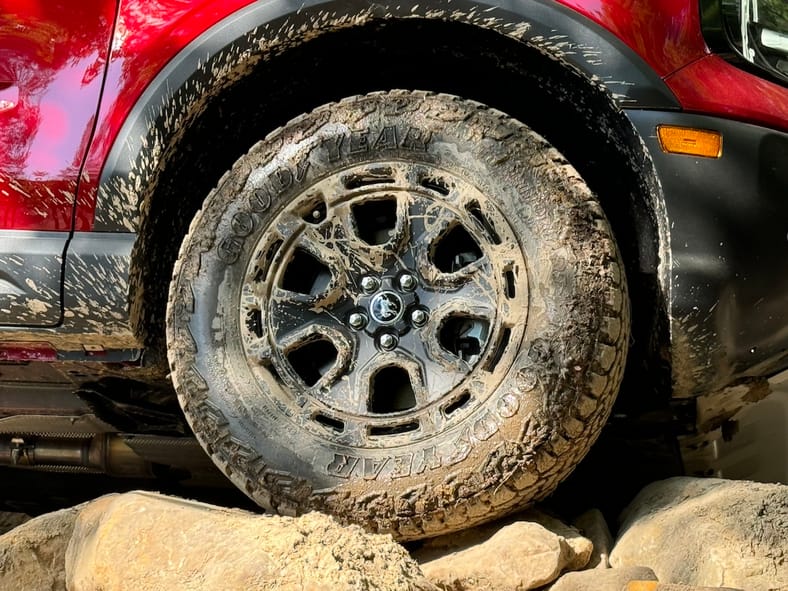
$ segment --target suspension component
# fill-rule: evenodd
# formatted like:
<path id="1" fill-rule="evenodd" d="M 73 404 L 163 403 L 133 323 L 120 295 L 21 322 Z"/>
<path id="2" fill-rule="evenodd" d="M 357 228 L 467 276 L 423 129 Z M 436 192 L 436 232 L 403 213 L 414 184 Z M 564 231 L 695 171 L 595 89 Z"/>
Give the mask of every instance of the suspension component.
<path id="1" fill-rule="evenodd" d="M 80 471 L 87 470 L 104 473 L 115 476 L 146 477 L 152 476 L 151 465 L 133 451 L 119 436 L 112 434 L 102 434 L 81 438 L 52 435 L 22 435 L 0 438 L 0 465 L 6 465 L 36 469 L 74 468 Z"/>

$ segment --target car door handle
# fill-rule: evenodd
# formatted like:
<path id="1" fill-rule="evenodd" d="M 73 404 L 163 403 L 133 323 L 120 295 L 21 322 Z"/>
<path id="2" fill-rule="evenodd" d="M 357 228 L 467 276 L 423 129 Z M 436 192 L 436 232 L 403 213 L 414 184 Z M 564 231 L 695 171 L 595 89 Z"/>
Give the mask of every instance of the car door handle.
<path id="1" fill-rule="evenodd" d="M 0 82 L 0 113 L 10 111 L 17 106 L 19 98 L 19 88 L 13 82 Z"/>

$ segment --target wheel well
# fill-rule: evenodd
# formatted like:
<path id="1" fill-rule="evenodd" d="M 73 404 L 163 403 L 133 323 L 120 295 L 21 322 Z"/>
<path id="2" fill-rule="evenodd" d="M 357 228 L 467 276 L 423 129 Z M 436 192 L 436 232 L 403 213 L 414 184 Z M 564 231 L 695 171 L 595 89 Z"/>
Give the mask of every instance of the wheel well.
<path id="1" fill-rule="evenodd" d="M 154 361 L 164 361 L 164 314 L 171 271 L 181 241 L 196 210 L 227 169 L 256 142 L 297 115 L 346 96 L 396 88 L 417 89 L 454 94 L 482 102 L 526 123 L 556 146 L 578 170 L 598 196 L 610 220 L 626 262 L 633 309 L 633 344 L 625 383 L 643 382 L 644 371 L 655 396 L 669 385 L 662 348 L 668 342 L 665 303 L 659 280 L 659 207 L 652 168 L 636 132 L 602 86 L 542 50 L 487 29 L 462 23 L 423 19 L 377 20 L 364 25 L 328 32 L 263 61 L 205 105 L 201 112 L 167 149 L 155 188 L 142 206 L 139 245 L 132 270 L 132 321 Z"/>

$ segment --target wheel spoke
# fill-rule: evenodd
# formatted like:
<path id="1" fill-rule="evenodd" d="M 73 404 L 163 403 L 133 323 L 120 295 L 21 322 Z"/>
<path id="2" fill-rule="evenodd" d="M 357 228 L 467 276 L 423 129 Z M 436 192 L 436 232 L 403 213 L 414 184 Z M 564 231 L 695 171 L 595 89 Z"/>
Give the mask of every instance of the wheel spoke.
<path id="1" fill-rule="evenodd" d="M 386 249 L 380 246 L 372 246 L 366 243 L 358 236 L 351 209 L 348 205 L 344 204 L 335 208 L 331 223 L 335 228 L 332 233 L 343 236 L 342 241 L 336 241 L 344 259 L 344 265 L 349 270 L 351 275 L 356 276 L 374 272 L 380 273 L 384 268 L 385 259 L 387 254 Z"/>
<path id="2" fill-rule="evenodd" d="M 430 248 L 437 241 L 439 237 L 446 233 L 452 225 L 456 225 L 458 221 L 457 217 L 450 211 L 434 203 L 426 205 L 422 202 L 416 202 L 409 208 L 409 215 L 413 225 L 412 238 L 412 244 L 419 249 L 421 257 L 427 262 L 430 258 Z"/>
<path id="3" fill-rule="evenodd" d="M 411 367 L 409 373 L 412 387 L 417 404 L 423 405 L 429 402 L 429 394 L 428 377 L 424 367 L 420 366 L 421 367 Z"/>
<path id="4" fill-rule="evenodd" d="M 479 261 L 466 267 L 457 273 L 445 274 L 438 274 L 433 276 L 433 290 L 425 294 L 421 301 L 426 305 L 434 309 L 439 316 L 445 317 L 452 314 L 485 318 L 491 321 L 495 318 L 498 305 L 498 290 L 489 277 L 488 266 L 485 261 Z"/>
<path id="5" fill-rule="evenodd" d="M 418 368 L 411 371 L 414 391 L 420 404 L 426 404 L 438 399 L 449 389 L 464 379 L 470 369 L 469 365 L 459 357 L 450 353 L 441 346 L 437 336 L 441 321 L 440 317 L 435 315 L 423 329 L 421 335 L 411 333 L 402 337 L 401 342 L 405 349 L 411 352 L 411 356 L 406 358 L 409 363 L 414 363 Z"/>
<path id="6" fill-rule="evenodd" d="M 313 334 L 315 327 L 326 327 L 337 328 L 343 324 L 342 320 L 336 316 L 329 310 L 319 306 L 313 297 L 279 288 L 274 288 L 271 295 L 270 309 L 275 321 L 273 328 L 273 339 L 279 347 L 288 347 L 301 341 Z"/>
<path id="7" fill-rule="evenodd" d="M 482 269 L 488 265 L 474 263 L 458 274 L 459 281 L 453 283 L 458 287 L 450 296 L 449 301 L 460 300 L 465 307 L 475 313 L 484 311 L 486 316 L 491 317 L 497 306 L 497 288 L 490 280 L 489 274 Z M 445 275 L 438 280 L 444 283 L 450 282 L 450 278 Z"/>
<path id="8" fill-rule="evenodd" d="M 410 243 L 410 226 L 407 199 L 393 194 L 387 194 L 383 198 L 353 206 L 344 204 L 335 208 L 334 222 L 341 226 L 346 238 L 343 253 L 350 262 L 350 266 L 359 270 L 359 273 L 375 272 L 380 273 L 399 260 L 402 253 Z"/>

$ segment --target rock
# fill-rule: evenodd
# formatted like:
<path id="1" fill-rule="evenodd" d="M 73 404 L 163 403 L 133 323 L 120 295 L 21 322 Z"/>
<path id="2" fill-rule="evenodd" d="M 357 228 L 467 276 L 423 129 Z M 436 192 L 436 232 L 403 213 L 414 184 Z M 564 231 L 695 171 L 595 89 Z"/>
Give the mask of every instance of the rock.
<path id="1" fill-rule="evenodd" d="M 4 534 L 16 527 L 30 520 L 32 518 L 24 513 L 8 512 L 0 512 L 0 535 Z"/>
<path id="2" fill-rule="evenodd" d="M 91 504 L 79 514 L 66 555 L 66 580 L 69 591 L 134 590 L 156 591 L 221 589 L 225 591 L 279 590 L 320 591 L 383 589 L 395 591 L 436 589 L 423 576 L 418 566 L 390 536 L 367 534 L 357 526 L 341 527 L 328 516 L 313 513 L 297 518 L 261 515 L 141 492 L 106 497 Z"/>
<path id="3" fill-rule="evenodd" d="M 630 581 L 622 591 L 744 591 L 742 590 L 725 587 L 702 587 L 690 585 L 667 583 L 659 583 L 655 581 L 648 580 L 646 581 Z"/>
<path id="4" fill-rule="evenodd" d="M 587 564 L 593 551 L 593 543 L 581 534 L 579 530 L 565 524 L 560 520 L 537 509 L 532 508 L 490 523 L 450 534 L 436 537 L 426 541 L 413 555 L 420 562 L 431 561 L 446 555 L 487 541 L 503 527 L 517 522 L 524 521 L 537 523 L 565 540 L 569 553 L 567 570 L 575 570 L 584 568 Z"/>
<path id="5" fill-rule="evenodd" d="M 66 550 L 79 510 L 79 506 L 47 514 L 31 519 L 0 536 L 0 590 L 36 591 L 66 591 L 64 568 Z"/>
<path id="6" fill-rule="evenodd" d="M 718 587 L 727 586 L 756 591 L 766 591 L 788 587 L 788 486 L 740 481 L 679 477 L 653 483 L 642 490 L 622 514 L 622 527 L 610 558 L 611 566 L 645 565 L 653 569 L 661 583 L 681 583 L 689 585 Z"/>
<path id="7" fill-rule="evenodd" d="M 554 581 L 564 570 L 583 567 L 590 556 L 592 549 L 590 541 L 584 538 L 574 529 L 543 513 L 529 512 L 517 515 L 518 521 L 507 520 L 503 523 L 488 524 L 462 532 L 440 537 L 425 543 L 420 549 L 413 552 L 414 557 L 421 563 L 424 574 L 442 589 L 454 591 L 477 591 L 483 589 L 493 589 L 497 591 L 534 589 Z M 529 515 L 533 520 L 518 520 Z"/>
<path id="8" fill-rule="evenodd" d="M 650 568 L 638 566 L 630 566 L 617 569 L 598 568 L 589 570 L 565 573 L 548 591 L 621 591 L 627 583 L 634 582 L 657 581 L 657 577 Z M 654 591 L 657 587 L 650 587 L 648 591 Z M 644 586 L 643 591 L 648 589 Z"/>
<path id="9" fill-rule="evenodd" d="M 613 539 L 603 514 L 597 509 L 590 509 L 575 519 L 574 526 L 580 533 L 591 541 L 593 546 L 593 551 L 585 567 L 590 569 L 597 568 L 610 568 L 609 557 L 610 553 L 613 547 Z"/>
<path id="10" fill-rule="evenodd" d="M 571 551 L 569 561 L 564 570 L 579 570 L 587 567 L 594 550 L 593 542 L 588 537 L 584 537 L 579 530 L 574 527 L 565 524 L 556 518 L 536 509 L 531 509 L 516 515 L 516 519 L 536 522 L 557 535 L 564 538 Z"/>

